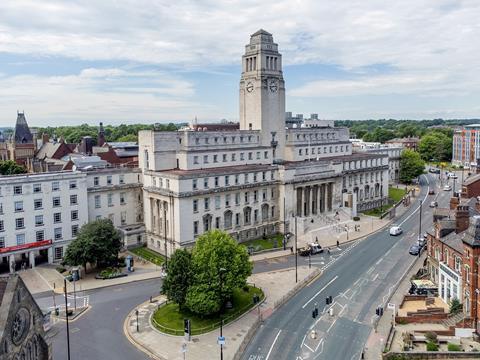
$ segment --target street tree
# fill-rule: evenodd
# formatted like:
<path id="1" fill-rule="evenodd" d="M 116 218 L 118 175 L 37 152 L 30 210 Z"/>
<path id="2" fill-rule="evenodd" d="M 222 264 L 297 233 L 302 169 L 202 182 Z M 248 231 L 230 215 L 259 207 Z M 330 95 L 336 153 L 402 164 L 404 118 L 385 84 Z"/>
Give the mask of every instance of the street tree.
<path id="1" fill-rule="evenodd" d="M 22 166 L 17 164 L 15 161 L 11 160 L 6 160 L 4 161 L 0 161 L 0 174 L 3 175 L 7 175 L 22 174 L 27 172 L 26 168 Z"/>
<path id="2" fill-rule="evenodd" d="M 192 255 L 187 249 L 177 249 L 171 257 L 168 263 L 167 274 L 162 286 L 162 294 L 166 295 L 169 300 L 174 302 L 179 305 L 180 309 L 184 308 L 188 289 L 192 282 L 193 277 L 192 264 Z"/>
<path id="3" fill-rule="evenodd" d="M 431 131 L 422 137 L 419 143 L 418 150 L 423 160 L 428 161 L 434 160 L 435 161 L 450 161 L 452 156 L 452 137 L 448 136 L 442 132 L 436 131 Z"/>
<path id="4" fill-rule="evenodd" d="M 87 269 L 87 264 L 94 265 L 101 267 L 109 265 L 116 265 L 118 258 L 118 253 L 122 246 L 121 238 L 118 231 L 113 225 L 112 221 L 108 219 L 101 219 L 88 223 L 82 226 L 79 231 L 76 239 L 71 242 L 67 248 L 64 259 L 64 263 L 71 266 L 82 265 Z"/>
<path id="5" fill-rule="evenodd" d="M 249 259 L 246 247 L 240 245 L 229 235 L 225 232 L 218 230 L 212 230 L 201 235 L 197 240 L 192 252 L 192 259 L 193 281 L 187 292 L 186 301 L 186 305 L 192 312 L 203 316 L 207 316 L 219 312 L 222 306 L 227 299 L 231 298 L 234 289 L 241 288 L 246 286 L 246 280 L 251 274 L 253 266 Z M 224 269 L 223 273 L 220 269 Z"/>
<path id="6" fill-rule="evenodd" d="M 413 179 L 419 176 L 423 173 L 425 165 L 424 161 L 422 160 L 418 152 L 411 150 L 407 149 L 402 152 L 400 160 L 400 169 L 399 180 L 403 183 L 407 183 L 405 184 L 411 183 Z"/>

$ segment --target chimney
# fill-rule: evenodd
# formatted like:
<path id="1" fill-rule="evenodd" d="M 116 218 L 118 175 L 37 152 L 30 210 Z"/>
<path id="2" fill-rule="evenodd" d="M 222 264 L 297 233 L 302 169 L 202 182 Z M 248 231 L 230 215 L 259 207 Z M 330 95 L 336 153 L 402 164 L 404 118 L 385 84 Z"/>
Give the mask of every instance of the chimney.
<path id="1" fill-rule="evenodd" d="M 459 204 L 459 199 L 458 197 L 452 196 L 450 200 L 450 208 L 451 210 L 455 210 Z"/>
<path id="2" fill-rule="evenodd" d="M 48 134 L 47 133 L 43 133 L 42 136 L 42 144 L 44 144 L 48 143 L 50 139 Z"/>
<path id="3" fill-rule="evenodd" d="M 456 233 L 459 233 L 465 231 L 469 226 L 469 207 L 464 205 L 458 205 L 456 209 L 456 230 L 455 228 Z"/>

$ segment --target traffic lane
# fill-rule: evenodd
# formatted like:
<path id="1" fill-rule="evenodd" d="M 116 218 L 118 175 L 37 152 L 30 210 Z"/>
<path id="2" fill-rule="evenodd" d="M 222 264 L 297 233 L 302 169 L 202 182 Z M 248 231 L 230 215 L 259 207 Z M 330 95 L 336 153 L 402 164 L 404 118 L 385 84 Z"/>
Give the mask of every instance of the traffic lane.
<path id="1" fill-rule="evenodd" d="M 70 323 L 70 342 L 72 358 L 83 358 L 95 360 L 117 358 L 122 359 L 145 360 L 145 355 L 134 347 L 126 338 L 123 332 L 123 324 L 126 317 L 131 310 L 140 303 L 148 300 L 150 295 L 154 295 L 158 288 L 158 280 L 148 280 L 89 291 L 91 296 L 92 308 L 79 318 Z M 66 342 L 66 326 L 63 322 L 56 326 L 59 331 L 53 342 L 53 351 L 54 359 L 67 359 Z"/>
<path id="2" fill-rule="evenodd" d="M 322 353 L 315 359 L 336 360 L 360 359 L 362 349 L 368 338 L 371 328 L 370 326 L 344 318 L 338 318 L 331 331 L 335 336 L 332 337 L 331 341 L 325 341 L 324 344 Z"/>

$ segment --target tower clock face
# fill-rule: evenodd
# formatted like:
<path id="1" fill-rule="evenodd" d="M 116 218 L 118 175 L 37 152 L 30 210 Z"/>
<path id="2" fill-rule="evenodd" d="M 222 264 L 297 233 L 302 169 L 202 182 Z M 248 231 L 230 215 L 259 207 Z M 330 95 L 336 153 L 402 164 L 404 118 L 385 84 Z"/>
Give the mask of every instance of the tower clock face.
<path id="1" fill-rule="evenodd" d="M 278 90 L 278 83 L 276 79 L 269 79 L 268 82 L 268 86 L 269 90 L 273 93 L 276 93 Z"/>
<path id="2" fill-rule="evenodd" d="M 253 92 L 254 88 L 254 86 L 252 82 L 248 82 L 246 85 L 246 89 L 249 93 Z"/>

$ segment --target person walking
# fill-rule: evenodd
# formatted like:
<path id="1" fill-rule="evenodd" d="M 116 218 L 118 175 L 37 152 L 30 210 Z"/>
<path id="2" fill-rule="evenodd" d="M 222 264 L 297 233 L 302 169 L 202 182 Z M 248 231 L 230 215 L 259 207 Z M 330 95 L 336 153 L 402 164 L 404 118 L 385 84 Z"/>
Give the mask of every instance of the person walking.
<path id="1" fill-rule="evenodd" d="M 336 241 L 337 247 L 339 247 L 339 240 Z"/>

